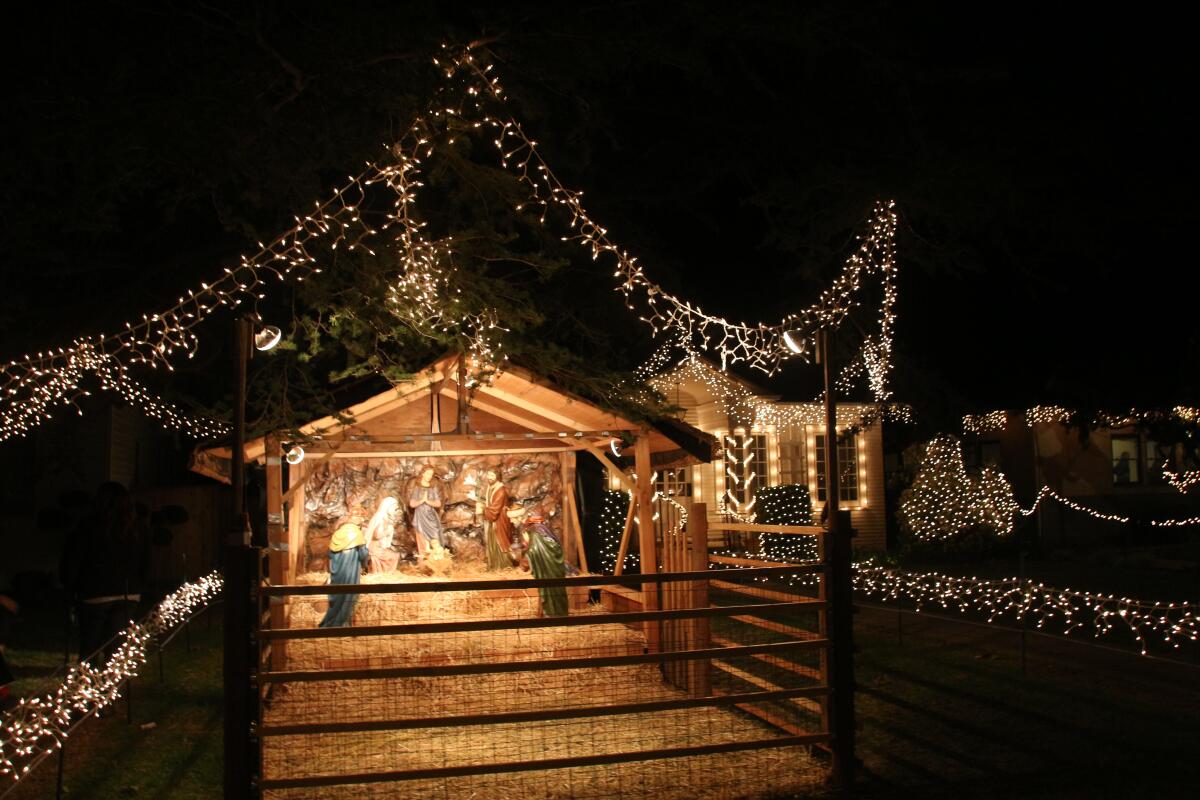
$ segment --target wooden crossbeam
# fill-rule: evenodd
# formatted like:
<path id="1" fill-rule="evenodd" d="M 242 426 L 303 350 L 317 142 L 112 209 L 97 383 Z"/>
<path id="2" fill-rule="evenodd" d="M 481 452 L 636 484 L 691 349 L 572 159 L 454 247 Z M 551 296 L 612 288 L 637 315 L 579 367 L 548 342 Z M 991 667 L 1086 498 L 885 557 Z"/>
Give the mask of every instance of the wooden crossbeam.
<path id="1" fill-rule="evenodd" d="M 780 657 L 769 654 L 755 654 L 755 659 L 790 672 L 799 676 L 818 681 L 822 679 L 821 671 L 815 668 L 802 665 Z M 736 641 L 721 636 L 713 635 L 711 639 L 712 643 L 721 646 L 738 646 Z"/>
<path id="2" fill-rule="evenodd" d="M 766 679 L 740 669 L 720 659 L 713 659 L 712 664 L 713 668 L 718 669 L 738 679 L 762 689 L 770 691 L 779 691 L 784 688 Z M 791 698 L 786 701 L 812 713 L 820 713 L 821 707 L 818 702 L 805 698 Z"/>
<path id="3" fill-rule="evenodd" d="M 825 607 L 826 603 L 820 600 L 791 593 L 776 591 L 757 587 L 745 586 L 727 581 L 719 580 L 711 580 L 711 586 L 715 589 L 782 602 L 801 602 L 812 605 L 816 609 L 821 609 Z"/>
<path id="4" fill-rule="evenodd" d="M 777 525 L 754 523 L 733 523 L 718 522 L 710 524 L 710 530 L 769 533 L 822 536 L 828 533 L 824 527 L 816 526 Z"/>
<path id="5" fill-rule="evenodd" d="M 773 632 L 783 634 L 795 639 L 802 640 L 820 638 L 822 634 L 754 616 L 748 615 L 731 616 L 731 619 L 758 627 Z"/>
<path id="6" fill-rule="evenodd" d="M 636 495 L 632 495 L 630 499 L 629 506 L 618 550 L 617 559 L 614 569 L 614 575 L 618 576 L 623 573 L 623 566 L 628 553 L 631 538 L 631 534 L 637 506 Z"/>
<path id="7" fill-rule="evenodd" d="M 581 447 L 591 453 L 614 475 L 619 479 L 626 489 L 636 495 L 637 488 L 631 477 L 616 466 L 601 449 L 591 442 L 584 441 L 579 443 Z"/>

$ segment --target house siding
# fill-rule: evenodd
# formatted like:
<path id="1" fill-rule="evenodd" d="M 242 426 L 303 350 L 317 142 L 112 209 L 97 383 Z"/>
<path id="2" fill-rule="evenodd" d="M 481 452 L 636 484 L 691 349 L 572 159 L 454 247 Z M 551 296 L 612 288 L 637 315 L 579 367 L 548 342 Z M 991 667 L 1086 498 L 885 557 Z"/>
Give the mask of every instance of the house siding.
<path id="1" fill-rule="evenodd" d="M 860 473 L 859 478 L 860 493 L 858 502 L 843 503 L 841 507 L 850 509 L 852 523 L 856 531 L 854 548 L 869 550 L 885 549 L 887 540 L 887 518 L 885 498 L 885 485 L 881 426 L 877 422 L 856 434 Z M 730 419 L 719 399 L 712 396 L 710 389 L 699 381 L 686 379 L 667 393 L 670 400 L 682 408 L 681 419 L 719 438 L 741 423 Z M 813 438 L 823 427 L 797 424 L 776 429 L 772 426 L 752 431 L 766 434 L 769 470 L 761 485 L 779 485 L 784 478 L 779 472 L 780 444 L 799 443 L 804 472 L 810 479 L 805 481 L 813 495 L 814 518 L 819 519 L 824 505 L 815 498 Z M 722 459 L 714 463 L 697 465 L 692 468 L 693 501 L 706 503 L 711 523 L 721 522 L 720 500 L 725 488 L 724 463 Z M 867 407 L 852 405 L 855 415 Z"/>

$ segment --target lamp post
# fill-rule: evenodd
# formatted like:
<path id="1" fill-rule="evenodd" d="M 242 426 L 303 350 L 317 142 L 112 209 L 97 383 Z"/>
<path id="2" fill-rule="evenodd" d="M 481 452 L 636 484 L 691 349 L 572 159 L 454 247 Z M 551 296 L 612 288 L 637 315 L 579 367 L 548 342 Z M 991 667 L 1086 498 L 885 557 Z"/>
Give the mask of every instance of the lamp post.
<path id="1" fill-rule="evenodd" d="M 853 608 L 849 512 L 843 517 L 840 511 L 840 475 L 833 374 L 829 344 L 830 329 L 823 329 L 817 332 L 817 350 L 823 373 L 825 413 L 826 514 L 829 570 L 826 577 L 830 585 L 825 597 L 830 603 L 828 634 L 830 642 L 827 665 L 832 690 L 831 703 L 831 732 L 833 736 L 833 770 L 836 783 L 848 791 L 852 786 L 857 765 L 856 744 L 854 654 L 852 614 Z"/>
<path id="2" fill-rule="evenodd" d="M 254 674 L 257 655 L 255 636 L 258 605 L 256 601 L 261 565 L 258 548 L 252 547 L 249 520 L 245 507 L 245 415 L 248 361 L 254 348 L 261 351 L 271 350 L 281 339 L 281 331 L 273 326 L 265 326 L 252 336 L 252 321 L 247 315 L 234 319 L 233 334 L 235 385 L 230 477 L 233 493 L 233 527 L 227 532 L 224 563 L 225 573 L 223 680 L 225 706 L 224 723 L 224 796 L 228 798 L 252 796 L 255 758 L 252 725 L 257 702 Z"/>
<path id="3" fill-rule="evenodd" d="M 234 346 L 235 384 L 233 419 L 233 440 L 231 450 L 231 465 L 230 476 L 233 493 L 233 512 L 232 527 L 228 533 L 227 545 L 249 545 L 245 533 L 248 527 L 245 509 L 245 419 L 247 373 L 247 363 L 250 356 L 251 337 L 250 319 L 240 315 L 234 322 Z"/>

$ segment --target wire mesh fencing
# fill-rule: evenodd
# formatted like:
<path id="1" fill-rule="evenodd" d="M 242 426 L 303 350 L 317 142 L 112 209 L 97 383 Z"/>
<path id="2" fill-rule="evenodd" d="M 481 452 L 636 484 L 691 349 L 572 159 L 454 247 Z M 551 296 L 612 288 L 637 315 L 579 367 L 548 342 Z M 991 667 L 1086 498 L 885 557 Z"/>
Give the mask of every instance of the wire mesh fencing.
<path id="1" fill-rule="evenodd" d="M 817 628 L 823 600 L 788 589 L 789 577 L 820 565 L 624 576 L 455 582 L 407 576 L 404 582 L 338 586 L 264 587 L 270 625 L 260 631 L 261 787 L 266 797 L 754 797 L 802 791 L 826 780 L 827 766 L 809 750 L 830 740 L 824 710 L 828 690 L 820 656 L 827 643 Z M 331 598 L 353 597 L 352 626 L 319 628 Z"/>

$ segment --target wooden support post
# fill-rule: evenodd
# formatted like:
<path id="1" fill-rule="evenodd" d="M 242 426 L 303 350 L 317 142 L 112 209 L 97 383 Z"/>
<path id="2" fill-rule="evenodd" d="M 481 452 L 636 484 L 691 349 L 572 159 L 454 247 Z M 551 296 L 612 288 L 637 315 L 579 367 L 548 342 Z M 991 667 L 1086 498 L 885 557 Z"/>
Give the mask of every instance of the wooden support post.
<path id="1" fill-rule="evenodd" d="M 636 493 L 636 487 L 630 478 L 618 467 L 614 464 L 602 450 L 589 442 L 584 441 L 581 446 L 581 449 L 585 449 L 597 458 L 607 469 L 610 475 L 615 477 L 630 491 Z"/>
<path id="2" fill-rule="evenodd" d="M 276 434 L 270 434 L 265 437 L 265 465 L 268 561 L 268 579 L 273 586 L 288 583 L 288 570 L 289 548 L 286 522 L 284 514 L 282 463 L 283 454 L 280 437 Z M 270 612 L 271 628 L 281 628 L 286 626 L 283 606 L 279 603 L 272 605 Z M 272 669 L 286 669 L 286 661 L 281 648 L 273 647 L 271 653 Z"/>
<path id="3" fill-rule="evenodd" d="M 560 457 L 561 509 L 562 516 L 561 521 L 563 539 L 562 543 L 565 562 L 569 565 L 579 566 L 576 552 L 576 538 L 572 529 L 573 514 L 574 476 L 575 469 L 574 460 L 575 456 L 574 452 L 564 452 Z"/>
<path id="4" fill-rule="evenodd" d="M 614 576 L 620 576 L 623 572 L 623 566 L 627 556 L 631 539 L 634 518 L 637 511 L 637 496 L 634 492 L 630 497 L 628 509 L 620 542 L 616 562 L 614 568 Z"/>
<path id="5" fill-rule="evenodd" d="M 581 571 L 585 573 L 590 572 L 589 568 L 581 524 L 580 515 L 576 503 L 575 495 L 573 492 L 567 496 L 570 503 L 569 518 L 574 530 L 576 548 L 576 552 L 578 556 L 578 564 Z"/>
<path id="6" fill-rule="evenodd" d="M 687 530 L 691 556 L 690 571 L 708 571 L 708 524 L 706 503 L 693 503 L 689 512 Z M 689 672 L 688 681 L 688 690 L 692 697 L 706 697 L 711 695 L 711 661 L 707 659 L 695 659 L 687 662 Z M 710 619 L 706 618 L 690 619 L 691 633 L 688 649 L 708 649 L 711 645 Z M 691 581 L 690 608 L 709 608 L 709 586 L 707 580 Z"/>
<path id="7" fill-rule="evenodd" d="M 637 474 L 637 515 L 639 530 L 640 566 L 641 574 L 654 574 L 658 572 L 658 558 L 653 517 L 652 492 L 652 473 L 649 432 L 643 429 L 635 444 L 635 467 Z M 642 583 L 643 611 L 659 610 L 658 583 Z M 661 632 L 661 622 L 647 622 L 644 627 L 649 652 L 658 652 L 660 648 Z"/>
<path id="8" fill-rule="evenodd" d="M 456 379 L 456 423 L 455 432 L 459 434 L 466 434 L 470 432 L 468 398 L 468 390 L 466 386 L 467 374 L 467 369 L 464 357 L 460 354 L 457 364 Z"/>

